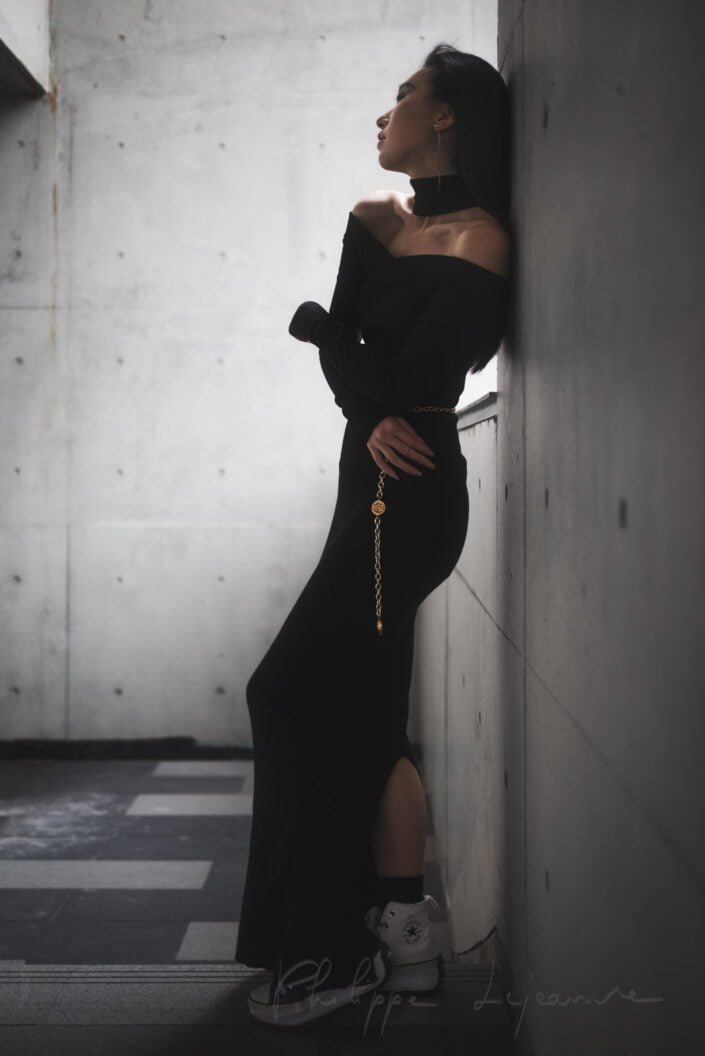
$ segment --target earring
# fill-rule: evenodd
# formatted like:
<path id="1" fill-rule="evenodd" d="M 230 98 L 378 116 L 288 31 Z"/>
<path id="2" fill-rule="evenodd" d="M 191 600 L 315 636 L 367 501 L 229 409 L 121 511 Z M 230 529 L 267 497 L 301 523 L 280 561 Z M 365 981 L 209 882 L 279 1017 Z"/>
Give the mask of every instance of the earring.
<path id="1" fill-rule="evenodd" d="M 441 188 L 440 160 L 441 148 L 441 135 L 440 130 L 436 129 L 438 138 L 437 162 L 438 176 L 438 190 L 440 194 Z M 434 123 L 434 129 L 436 126 Z"/>

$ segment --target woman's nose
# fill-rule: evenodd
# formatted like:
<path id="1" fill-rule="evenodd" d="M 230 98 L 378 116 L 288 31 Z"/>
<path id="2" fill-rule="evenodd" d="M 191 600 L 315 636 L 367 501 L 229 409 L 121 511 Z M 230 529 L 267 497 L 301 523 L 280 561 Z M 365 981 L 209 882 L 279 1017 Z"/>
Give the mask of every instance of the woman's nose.
<path id="1" fill-rule="evenodd" d="M 388 121 L 388 115 L 385 114 L 379 117 L 376 122 L 380 130 L 384 128 Z"/>

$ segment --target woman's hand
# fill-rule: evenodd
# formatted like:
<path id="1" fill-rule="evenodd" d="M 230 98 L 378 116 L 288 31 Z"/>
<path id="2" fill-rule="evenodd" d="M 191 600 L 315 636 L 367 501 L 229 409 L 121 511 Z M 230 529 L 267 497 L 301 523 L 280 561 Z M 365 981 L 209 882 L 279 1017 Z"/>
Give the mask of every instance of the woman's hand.
<path id="1" fill-rule="evenodd" d="M 435 454 L 431 448 L 404 418 L 399 416 L 388 416 L 378 422 L 367 440 L 367 446 L 376 464 L 387 474 L 396 479 L 400 478 L 391 468 L 391 463 L 415 475 L 422 475 L 421 470 L 402 459 L 402 454 L 433 469 L 437 468 L 427 456 Z"/>
<path id="2" fill-rule="evenodd" d="M 301 303 L 295 311 L 289 324 L 288 333 L 300 341 L 309 342 L 316 324 L 329 317 L 329 313 L 317 302 L 307 301 Z"/>
<path id="3" fill-rule="evenodd" d="M 396 479 L 401 479 L 390 467 L 394 465 L 414 475 L 422 475 L 421 470 L 407 462 L 400 456 L 405 455 L 432 469 L 437 468 L 427 456 L 433 454 L 432 449 L 404 418 L 399 416 L 387 416 L 377 424 L 367 440 L 367 446 L 375 463 L 389 475 Z M 310 341 L 314 336 L 317 328 L 325 319 L 329 318 L 329 314 L 318 302 L 306 301 L 298 306 L 289 324 L 289 334 L 301 341 Z"/>

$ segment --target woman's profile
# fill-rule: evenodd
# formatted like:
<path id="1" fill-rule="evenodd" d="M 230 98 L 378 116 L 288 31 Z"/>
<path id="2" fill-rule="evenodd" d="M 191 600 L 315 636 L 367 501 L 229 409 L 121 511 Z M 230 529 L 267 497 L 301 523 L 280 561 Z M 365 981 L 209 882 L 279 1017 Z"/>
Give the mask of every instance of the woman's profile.
<path id="1" fill-rule="evenodd" d="M 481 370 L 498 350 L 506 326 L 509 296 L 509 98 L 502 76 L 486 60 L 439 43 L 400 87 L 394 106 L 377 119 L 379 166 L 410 176 L 411 194 L 380 190 L 357 201 L 347 217 L 337 278 L 329 311 L 311 300 L 298 305 L 288 333 L 317 349 L 323 376 L 347 421 L 342 438 L 335 509 L 320 560 L 245 688 L 254 744 L 254 786 L 251 836 L 236 953 L 238 963 L 273 970 L 272 981 L 252 990 L 247 1005 L 256 1019 L 285 1028 L 309 1023 L 375 989 L 425 993 L 443 984 L 443 960 L 428 917 L 432 897 L 423 893 L 426 805 L 420 770 L 406 733 L 416 614 L 420 603 L 451 574 L 464 548 L 469 520 L 466 460 L 461 452 L 455 407 L 468 373 Z"/>

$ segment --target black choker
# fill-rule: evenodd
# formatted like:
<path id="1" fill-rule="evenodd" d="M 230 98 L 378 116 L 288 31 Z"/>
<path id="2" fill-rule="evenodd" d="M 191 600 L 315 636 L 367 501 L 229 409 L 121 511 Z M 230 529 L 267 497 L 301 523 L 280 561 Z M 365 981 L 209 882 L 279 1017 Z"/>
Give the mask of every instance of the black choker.
<path id="1" fill-rule="evenodd" d="M 439 190 L 439 176 L 409 178 L 415 197 L 413 211 L 415 215 L 426 216 L 437 215 L 469 208 L 479 204 L 475 198 L 468 190 L 459 174 L 441 174 Z"/>

